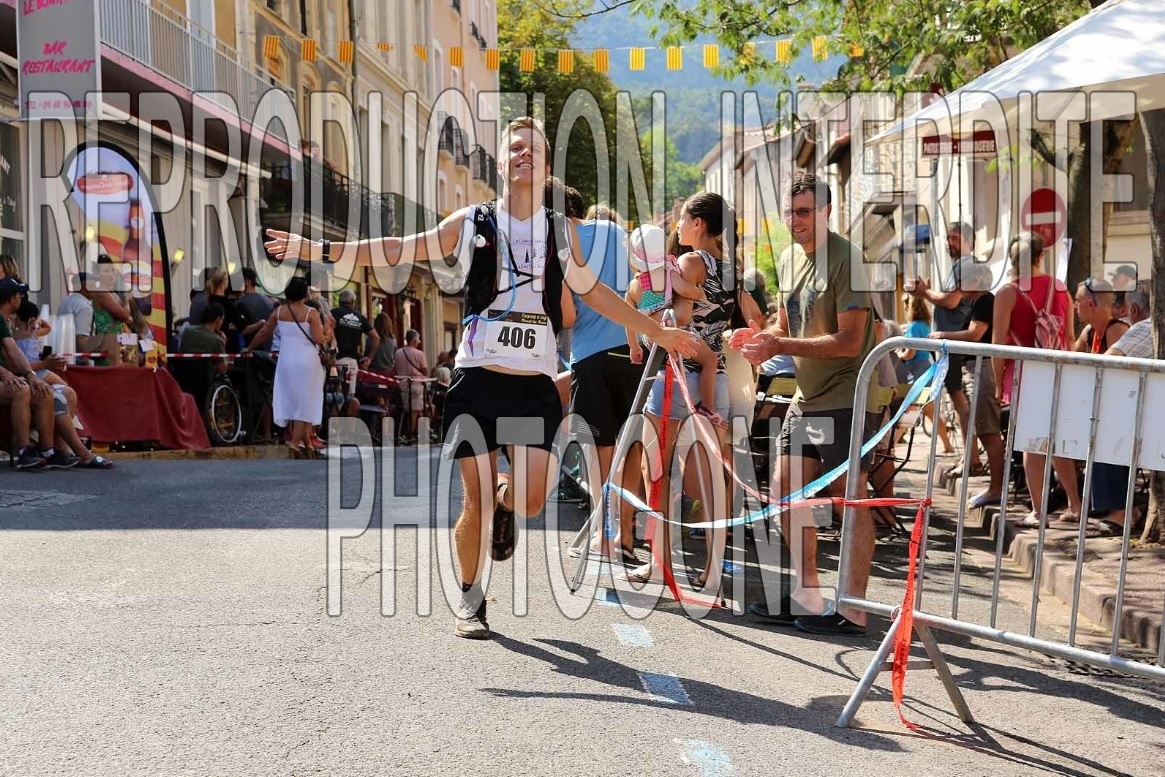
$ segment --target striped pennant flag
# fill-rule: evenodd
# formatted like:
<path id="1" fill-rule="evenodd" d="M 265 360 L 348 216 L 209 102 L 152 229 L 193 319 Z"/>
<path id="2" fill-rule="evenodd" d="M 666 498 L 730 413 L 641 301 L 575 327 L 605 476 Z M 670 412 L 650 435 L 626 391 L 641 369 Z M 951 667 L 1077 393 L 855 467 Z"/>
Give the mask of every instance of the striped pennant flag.
<path id="1" fill-rule="evenodd" d="M 485 63 L 487 70 L 494 71 L 499 70 L 500 64 L 500 53 L 498 49 L 494 48 L 490 48 L 485 50 Z"/>
<path id="2" fill-rule="evenodd" d="M 301 60 L 311 63 L 316 61 L 318 45 L 316 40 L 312 39 L 303 39 L 301 42 Z"/>
<path id="3" fill-rule="evenodd" d="M 593 52 L 594 67 L 597 73 L 608 73 L 610 68 L 609 50 L 605 49 L 595 49 Z"/>
<path id="4" fill-rule="evenodd" d="M 464 48 L 459 46 L 449 48 L 449 56 L 450 66 L 455 67 L 463 67 L 464 57 Z"/>
<path id="5" fill-rule="evenodd" d="M 420 44 L 415 44 L 413 48 L 416 55 L 423 61 L 427 63 L 428 61 L 428 47 Z"/>
<path id="6" fill-rule="evenodd" d="M 788 39 L 776 40 L 776 62 L 787 65 L 792 63 L 792 41 Z"/>
<path id="7" fill-rule="evenodd" d="M 816 36 L 812 43 L 812 52 L 813 58 L 817 61 L 822 61 L 828 57 L 828 51 L 827 40 L 825 36 Z"/>
<path id="8" fill-rule="evenodd" d="M 263 47 L 264 57 L 269 60 L 273 60 L 278 59 L 280 46 L 279 37 L 272 35 L 266 35 L 264 38 Z"/>
<path id="9" fill-rule="evenodd" d="M 382 42 L 376 44 L 378 50 L 386 53 L 391 52 L 394 48 L 393 44 Z"/>
<path id="10" fill-rule="evenodd" d="M 750 64 L 755 61 L 756 53 L 756 44 L 751 42 L 744 44 L 741 58 L 743 63 Z"/>
<path id="11" fill-rule="evenodd" d="M 352 64 L 354 57 L 354 42 L 350 40 L 339 41 L 338 58 L 338 62 L 345 64 Z"/>
<path id="12" fill-rule="evenodd" d="M 535 68 L 536 58 L 536 53 L 534 48 L 524 48 L 520 50 L 519 61 L 519 68 L 520 72 L 533 72 Z"/>
<path id="13" fill-rule="evenodd" d="M 682 48 L 673 46 L 666 49 L 666 66 L 667 70 L 672 71 L 682 70 L 683 64 L 683 53 Z"/>
<path id="14" fill-rule="evenodd" d="M 574 50 L 565 49 L 558 51 L 558 72 L 561 74 L 572 74 L 574 70 Z"/>
<path id="15" fill-rule="evenodd" d="M 849 48 L 851 58 L 860 58 L 864 56 L 864 50 L 862 46 L 858 43 L 851 43 Z"/>
<path id="16" fill-rule="evenodd" d="M 720 50 L 718 45 L 714 44 L 705 44 L 703 47 L 703 63 L 705 68 L 711 69 L 719 66 L 720 62 Z"/>
<path id="17" fill-rule="evenodd" d="M 630 48 L 629 63 L 629 68 L 633 71 L 643 71 L 645 68 L 645 48 L 640 47 Z"/>

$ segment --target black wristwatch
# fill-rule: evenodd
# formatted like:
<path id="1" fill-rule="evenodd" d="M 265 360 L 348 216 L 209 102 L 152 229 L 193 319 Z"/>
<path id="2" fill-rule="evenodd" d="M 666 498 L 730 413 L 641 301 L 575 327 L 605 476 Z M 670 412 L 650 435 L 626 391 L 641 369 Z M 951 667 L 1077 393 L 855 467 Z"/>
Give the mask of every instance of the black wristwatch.
<path id="1" fill-rule="evenodd" d="M 333 263 L 330 254 L 331 241 L 327 239 L 321 239 L 321 259 L 324 264 L 329 264 Z"/>

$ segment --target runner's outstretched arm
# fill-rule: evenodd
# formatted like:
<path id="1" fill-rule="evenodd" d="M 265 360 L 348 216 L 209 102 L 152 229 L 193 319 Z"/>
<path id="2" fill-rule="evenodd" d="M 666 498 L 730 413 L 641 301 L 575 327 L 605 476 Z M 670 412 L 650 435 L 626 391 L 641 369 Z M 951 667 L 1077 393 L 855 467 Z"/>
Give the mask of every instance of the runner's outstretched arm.
<path id="1" fill-rule="evenodd" d="M 573 263 L 566 268 L 565 281 L 574 292 L 580 295 L 589 306 L 601 315 L 615 323 L 640 333 L 657 343 L 671 354 L 686 357 L 694 356 L 696 352 L 696 338 L 692 334 L 676 328 L 662 326 L 633 307 L 609 287 L 601 283 L 579 252 L 579 242 L 574 223 L 569 225 L 570 235 L 570 247 Z"/>
<path id="2" fill-rule="evenodd" d="M 346 242 L 333 242 L 330 246 L 330 263 L 353 262 L 354 267 L 393 267 L 404 261 L 428 261 L 453 254 L 456 250 L 469 208 L 462 208 L 450 214 L 435 229 L 402 238 L 396 237 L 377 238 Z M 300 235 L 279 230 L 267 229 L 266 251 L 277 259 L 290 258 L 321 261 L 323 241 L 313 241 Z"/>

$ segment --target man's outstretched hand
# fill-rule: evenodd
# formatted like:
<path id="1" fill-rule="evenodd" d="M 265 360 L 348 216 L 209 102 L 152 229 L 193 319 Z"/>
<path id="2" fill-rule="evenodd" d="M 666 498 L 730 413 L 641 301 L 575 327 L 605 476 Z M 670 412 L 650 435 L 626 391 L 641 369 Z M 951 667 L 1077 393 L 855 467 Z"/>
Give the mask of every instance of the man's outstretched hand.
<path id="1" fill-rule="evenodd" d="M 759 365 L 776 355 L 782 352 L 781 339 L 762 330 L 755 320 L 749 320 L 749 328 L 736 330 L 732 334 L 730 342 L 732 349 L 740 351 L 746 360 L 755 365 Z"/>

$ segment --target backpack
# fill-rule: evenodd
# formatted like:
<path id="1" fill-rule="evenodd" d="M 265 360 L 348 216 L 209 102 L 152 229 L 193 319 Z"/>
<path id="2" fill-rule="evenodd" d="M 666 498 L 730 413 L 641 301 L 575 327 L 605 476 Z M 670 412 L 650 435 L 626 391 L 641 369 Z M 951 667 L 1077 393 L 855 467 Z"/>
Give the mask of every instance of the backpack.
<path id="1" fill-rule="evenodd" d="M 1012 284 L 1018 294 L 1024 298 L 1031 307 L 1035 315 L 1034 336 L 1034 347 L 1049 350 L 1066 350 L 1066 342 L 1064 332 L 1064 322 L 1062 318 L 1053 314 L 1052 310 L 1056 289 L 1056 278 L 1050 278 L 1047 299 L 1043 309 L 1037 308 L 1028 294 L 1022 291 L 1016 283 Z M 1018 346 L 1021 342 L 1012 329 L 1009 333 L 1011 338 Z"/>
<path id="2" fill-rule="evenodd" d="M 487 202 L 474 208 L 473 221 L 475 244 L 465 286 L 467 312 L 471 317 L 483 315 L 498 296 L 498 231 L 495 202 Z M 563 259 L 558 256 L 558 248 L 568 246 L 564 216 L 547 209 L 548 241 L 547 256 L 542 295 L 543 306 L 556 334 L 562 329 L 562 315 L 561 292 L 564 280 Z"/>

